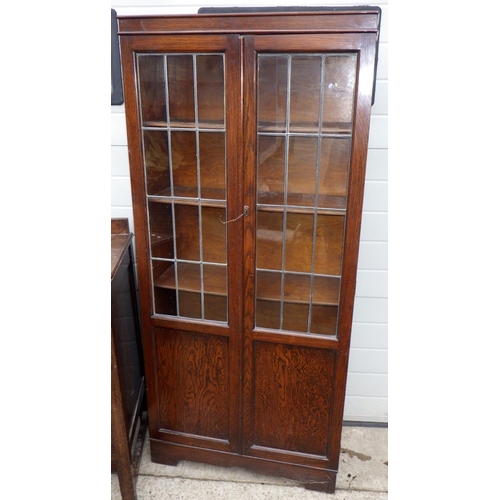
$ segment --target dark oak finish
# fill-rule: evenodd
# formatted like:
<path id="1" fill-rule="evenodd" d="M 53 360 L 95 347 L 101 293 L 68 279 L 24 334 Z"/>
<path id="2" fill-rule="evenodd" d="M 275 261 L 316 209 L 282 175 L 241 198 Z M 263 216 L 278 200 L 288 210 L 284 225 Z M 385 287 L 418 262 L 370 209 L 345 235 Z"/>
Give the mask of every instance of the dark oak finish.
<path id="1" fill-rule="evenodd" d="M 135 226 L 152 460 L 173 465 L 180 460 L 192 460 L 224 466 L 238 466 L 302 481 L 307 488 L 333 492 L 338 466 L 354 296 L 367 148 L 380 9 L 370 7 L 326 12 L 207 14 L 192 16 L 119 18 Z"/>
<path id="2" fill-rule="evenodd" d="M 111 219 L 111 226 L 111 422 L 112 440 L 111 469 L 118 474 L 121 493 L 124 500 L 135 500 L 135 479 L 137 475 L 146 431 L 146 407 L 144 377 L 136 298 L 133 266 L 132 235 L 129 230 L 128 219 Z"/>

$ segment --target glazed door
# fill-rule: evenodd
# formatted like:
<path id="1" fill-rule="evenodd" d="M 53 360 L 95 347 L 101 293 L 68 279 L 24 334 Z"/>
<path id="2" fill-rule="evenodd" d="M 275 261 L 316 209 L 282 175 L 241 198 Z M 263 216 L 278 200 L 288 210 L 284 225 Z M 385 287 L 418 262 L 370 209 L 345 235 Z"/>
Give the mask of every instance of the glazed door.
<path id="1" fill-rule="evenodd" d="M 240 160 L 236 145 L 240 126 L 240 110 L 227 102 L 239 102 L 240 56 L 238 36 L 151 36 L 124 39 L 124 63 L 127 85 L 137 85 L 137 100 L 132 107 L 129 102 L 127 112 L 136 123 L 137 136 L 128 139 L 138 143 L 130 148 L 141 152 L 131 170 L 134 199 L 143 201 L 135 204 L 134 217 L 139 249 L 144 248 L 148 252 L 138 252 L 138 267 L 141 289 L 148 291 L 142 302 L 143 322 L 150 325 L 144 332 L 148 390 L 150 433 L 152 438 L 180 444 L 227 451 L 238 450 L 241 352 L 241 261 L 242 249 L 241 226 L 227 223 L 241 207 L 241 181 L 238 164 Z"/>
<path id="2" fill-rule="evenodd" d="M 129 130 L 129 142 L 139 285 L 141 304 L 146 373 L 150 438 L 162 443 L 163 463 L 171 456 L 216 461 L 208 449 L 256 458 L 249 462 L 273 461 L 332 469 L 337 469 L 355 281 L 374 62 L 374 34 L 287 36 L 155 35 L 122 37 L 122 58 L 126 96 L 137 95 L 136 101 L 125 101 Z"/>
<path id="3" fill-rule="evenodd" d="M 314 467 L 337 467 L 330 457 L 338 455 L 340 432 L 332 432 L 332 423 L 341 424 L 352 308 L 342 306 L 353 298 L 356 258 L 346 259 L 346 245 L 357 256 L 356 229 L 348 223 L 359 217 L 360 208 L 349 202 L 350 192 L 362 193 L 362 161 L 353 155 L 354 142 L 364 140 L 356 136 L 354 110 L 369 114 L 370 89 L 357 82 L 368 74 L 367 59 L 373 64 L 373 54 L 363 52 L 362 38 L 350 36 L 258 36 L 245 38 L 247 142 L 245 158 L 245 203 L 252 207 L 245 228 L 245 311 L 244 452 L 255 457 L 295 463 L 305 463 Z"/>

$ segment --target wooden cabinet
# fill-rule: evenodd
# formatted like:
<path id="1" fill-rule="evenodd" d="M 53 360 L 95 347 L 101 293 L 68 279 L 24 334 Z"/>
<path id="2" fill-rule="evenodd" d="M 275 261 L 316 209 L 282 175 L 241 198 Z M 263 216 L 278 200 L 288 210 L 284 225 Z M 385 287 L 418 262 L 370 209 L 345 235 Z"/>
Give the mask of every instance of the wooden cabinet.
<path id="1" fill-rule="evenodd" d="M 132 245 L 133 236 L 129 230 L 128 219 L 111 219 L 111 428 L 112 437 L 111 450 L 111 471 L 118 474 L 121 493 L 124 500 L 135 499 L 135 480 L 138 471 L 146 430 L 146 409 L 144 375 L 134 272 L 134 263 Z"/>
<path id="2" fill-rule="evenodd" d="M 170 465 L 185 460 L 241 467 L 298 480 L 310 488 L 333 492 L 338 464 L 356 275 L 365 168 L 376 59 L 380 9 L 369 7 L 293 13 L 267 11 L 164 17 L 119 17 L 137 254 L 152 460 Z"/>

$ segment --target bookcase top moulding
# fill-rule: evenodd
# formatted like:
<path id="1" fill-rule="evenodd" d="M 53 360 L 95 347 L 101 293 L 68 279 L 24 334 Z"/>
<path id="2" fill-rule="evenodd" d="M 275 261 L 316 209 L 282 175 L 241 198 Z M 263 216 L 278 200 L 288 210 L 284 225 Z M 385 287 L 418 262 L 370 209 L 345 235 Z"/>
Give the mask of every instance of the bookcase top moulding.
<path id="1" fill-rule="evenodd" d="M 381 9 L 377 6 L 353 7 L 308 7 L 230 8 L 201 8 L 197 14 L 177 15 L 118 16 L 118 35 L 142 34 L 207 33 L 213 32 L 222 33 L 251 33 L 255 34 L 276 33 L 315 33 L 332 32 L 345 33 L 368 32 L 379 32 Z"/>

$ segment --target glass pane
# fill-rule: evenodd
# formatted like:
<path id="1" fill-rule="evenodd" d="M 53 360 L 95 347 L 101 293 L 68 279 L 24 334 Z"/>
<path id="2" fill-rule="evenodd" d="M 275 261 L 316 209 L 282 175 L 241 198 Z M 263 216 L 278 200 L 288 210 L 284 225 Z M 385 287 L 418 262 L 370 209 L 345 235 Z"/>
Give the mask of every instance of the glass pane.
<path id="1" fill-rule="evenodd" d="M 172 162 L 172 166 L 174 189 L 173 195 L 183 197 L 198 197 L 198 184 L 196 144 L 196 132 L 183 132 L 177 131 L 171 133 Z"/>
<path id="2" fill-rule="evenodd" d="M 227 322 L 227 296 L 219 296 L 204 294 L 204 303 L 205 319 L 210 320 L 223 322 Z"/>
<path id="3" fill-rule="evenodd" d="M 227 322 L 227 271 L 226 266 L 205 265 L 203 267 L 204 306 L 205 319 Z"/>
<path id="4" fill-rule="evenodd" d="M 283 322 L 282 329 L 287 330 L 301 332 L 308 332 L 308 317 L 309 305 L 305 304 L 289 303 L 285 302 L 283 305 Z"/>
<path id="5" fill-rule="evenodd" d="M 202 317 L 201 310 L 201 281 L 200 264 L 178 263 L 177 266 L 177 281 L 178 289 L 179 311 L 179 315 L 184 317 L 200 319 Z"/>
<path id="6" fill-rule="evenodd" d="M 138 55 L 139 82 L 143 121 L 143 143 L 151 250 L 155 313 L 202 320 L 228 321 L 227 276 L 227 227 L 220 222 L 227 219 L 226 194 L 225 77 L 224 71 L 225 61 L 224 54 L 191 54 Z"/>
<path id="7" fill-rule="evenodd" d="M 334 55 L 325 57 L 324 86 L 323 125 L 323 132 L 341 130 L 347 131 L 351 129 L 354 105 L 354 94 L 356 77 L 357 57 L 355 54 L 347 54 L 343 55 Z"/>
<path id="8" fill-rule="evenodd" d="M 167 57 L 169 104 L 170 121 L 172 126 L 193 126 L 195 118 L 194 103 L 193 55 L 176 55 Z"/>
<path id="9" fill-rule="evenodd" d="M 283 204 L 284 188 L 285 148 L 285 138 L 277 136 L 260 136 L 258 139 L 258 156 L 257 160 L 258 170 L 258 203 L 263 204 Z"/>
<path id="10" fill-rule="evenodd" d="M 331 335 L 336 333 L 343 250 L 343 241 L 351 145 L 351 137 L 357 56 L 353 54 L 293 54 L 276 55 L 260 54 L 258 60 L 257 184 L 256 275 L 256 327 Z"/>
<path id="11" fill-rule="evenodd" d="M 148 204 L 149 212 L 150 238 L 151 251 L 152 257 L 170 259 L 174 258 L 173 235 L 172 212 L 172 204 L 154 202 L 150 201 Z"/>
<path id="12" fill-rule="evenodd" d="M 311 323 L 310 328 L 311 333 L 314 333 L 326 335 L 332 335 L 336 334 L 337 322 L 338 307 L 334 306 L 312 305 Z"/>
<path id="13" fill-rule="evenodd" d="M 314 222 L 314 216 L 311 214 L 287 213 L 286 234 L 285 267 L 286 271 L 296 271 L 310 273 L 312 266 L 313 238 Z"/>
<path id="14" fill-rule="evenodd" d="M 227 295 L 227 271 L 226 266 L 220 265 L 212 265 L 204 264 L 203 267 L 204 291 L 211 294 L 218 295 Z"/>
<path id="15" fill-rule="evenodd" d="M 199 55 L 196 57 L 197 79 L 197 89 L 198 119 L 201 126 L 220 127 L 224 127 L 224 76 L 223 57 L 220 55 Z"/>
<path id="16" fill-rule="evenodd" d="M 350 138 L 323 138 L 321 142 L 321 157 L 318 187 L 318 206 L 326 208 L 335 208 L 346 209 L 346 204 L 348 173 L 350 161 L 351 142 Z"/>
<path id="17" fill-rule="evenodd" d="M 201 197 L 207 199 L 215 199 L 224 200 L 226 197 L 226 179 L 225 156 L 225 134 L 209 132 L 207 133 L 199 132 L 199 139 L 200 177 Z"/>
<path id="18" fill-rule="evenodd" d="M 315 206 L 317 153 L 318 139 L 315 137 L 291 137 L 289 145 L 288 175 L 287 184 L 287 204 L 291 205 L 308 206 Z"/>
<path id="19" fill-rule="evenodd" d="M 201 280 L 200 265 L 191 263 L 179 262 L 177 265 L 177 285 L 180 290 L 199 292 L 201 291 Z"/>
<path id="20" fill-rule="evenodd" d="M 149 125 L 156 124 L 150 122 L 161 122 L 165 124 L 167 119 L 166 110 L 165 79 L 165 68 L 163 56 L 156 56 L 142 55 L 138 57 L 139 75 L 139 87 L 142 121 L 144 125 Z"/>
<path id="21" fill-rule="evenodd" d="M 197 206 L 176 204 L 175 207 L 175 223 L 177 259 L 199 261 L 200 257 L 199 226 L 199 215 Z"/>
<path id="22" fill-rule="evenodd" d="M 159 260 L 153 259 L 153 280 L 156 287 L 167 288 L 175 289 L 176 283 L 175 267 L 173 262 L 169 261 Z"/>
<path id="23" fill-rule="evenodd" d="M 176 285 L 175 263 L 161 260 L 153 260 L 153 278 L 154 286 L 155 308 L 155 312 L 161 314 L 177 314 Z"/>
<path id="24" fill-rule="evenodd" d="M 318 130 L 319 122 L 321 78 L 321 71 L 322 61 L 321 57 L 309 56 L 293 56 L 291 60 L 291 77 L 290 100 L 290 130 L 297 131 L 314 132 Z"/>
<path id="25" fill-rule="evenodd" d="M 181 290 L 178 291 L 179 311 L 179 316 L 188 318 L 197 319 L 202 319 L 201 306 L 201 297 L 200 293 L 192 292 L 188 292 Z"/>
<path id="26" fill-rule="evenodd" d="M 280 329 L 280 325 L 281 309 L 280 311 L 281 284 L 282 276 L 280 272 L 271 272 L 257 271 L 256 306 L 256 326 L 266 328 Z"/>
<path id="27" fill-rule="evenodd" d="M 317 215 L 317 222 L 315 252 L 315 261 L 314 272 L 318 274 L 323 274 L 339 276 L 341 273 L 341 269 L 343 249 L 344 216 L 338 215 Z"/>
<path id="28" fill-rule="evenodd" d="M 203 261 L 207 262 L 222 263 L 227 263 L 226 250 L 226 226 L 219 221 L 225 220 L 225 209 L 213 207 L 202 207 L 202 224 L 203 246 Z"/>
<path id="29" fill-rule="evenodd" d="M 143 134 L 146 172 L 146 180 L 147 194 L 152 195 L 170 195 L 170 176 L 168 146 L 168 133 L 163 131 L 144 130 Z"/>
<path id="30" fill-rule="evenodd" d="M 288 65 L 286 56 L 259 56 L 258 75 L 259 82 L 258 105 L 258 129 L 261 131 L 265 130 L 272 131 L 285 131 L 287 107 L 287 81 Z"/>
<path id="31" fill-rule="evenodd" d="M 280 328 L 280 301 L 270 301 L 257 299 L 256 304 L 256 326 L 263 328 L 269 328 L 279 330 Z"/>
<path id="32" fill-rule="evenodd" d="M 257 298 L 262 299 L 276 300 L 280 300 L 281 295 L 282 283 L 281 285 L 282 277 L 281 273 L 261 271 L 257 271 Z"/>
<path id="33" fill-rule="evenodd" d="M 257 247 L 256 251 L 257 267 L 263 269 L 271 269 L 282 270 L 282 252 L 283 230 L 283 214 L 279 212 L 267 212 L 259 209 L 257 216 Z"/>
<path id="34" fill-rule="evenodd" d="M 310 303 L 311 276 L 307 274 L 297 274 L 285 273 L 284 298 L 287 301 Z"/>

